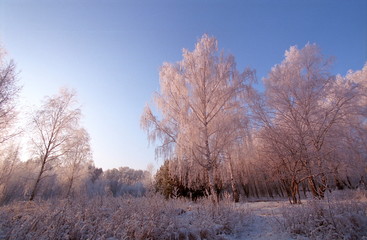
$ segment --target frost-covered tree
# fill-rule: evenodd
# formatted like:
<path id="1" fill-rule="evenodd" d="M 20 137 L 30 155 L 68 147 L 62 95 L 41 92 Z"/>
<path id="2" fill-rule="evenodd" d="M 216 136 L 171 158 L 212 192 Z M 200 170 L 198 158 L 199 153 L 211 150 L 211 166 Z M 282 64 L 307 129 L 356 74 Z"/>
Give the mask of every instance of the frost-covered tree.
<path id="1" fill-rule="evenodd" d="M 337 93 L 342 93 L 348 101 L 347 108 L 343 108 L 341 113 L 345 119 L 337 128 L 333 130 L 333 136 L 334 142 L 327 147 L 335 149 L 332 156 L 333 160 L 333 164 L 329 166 L 330 170 L 333 174 L 333 177 L 338 188 L 349 187 L 353 188 L 358 185 L 364 185 L 366 188 L 367 162 L 367 78 L 367 63 L 360 71 L 349 71 L 345 77 L 337 76 L 337 80 L 335 86 L 334 95 Z M 348 89 L 353 89 L 352 94 Z"/>
<path id="2" fill-rule="evenodd" d="M 115 197 L 120 196 L 127 194 L 134 196 L 141 196 L 145 193 L 146 189 L 144 185 L 143 185 L 145 178 L 148 173 L 142 170 L 135 170 L 128 167 L 121 167 L 117 169 L 116 168 L 107 170 L 103 174 L 102 179 L 106 185 L 105 190 L 107 195 L 111 195 Z"/>
<path id="3" fill-rule="evenodd" d="M 62 166 L 64 170 L 64 175 L 66 182 L 66 198 L 73 194 L 73 189 L 77 181 L 82 177 L 83 169 L 86 170 L 92 161 L 92 155 L 90 145 L 90 140 L 88 132 L 83 128 L 79 128 L 81 129 L 76 129 L 69 134 L 73 135 L 69 138 L 68 138 L 63 146 L 65 150 L 65 154 L 62 158 Z M 86 171 L 83 172 L 86 173 Z"/>
<path id="4" fill-rule="evenodd" d="M 327 184 L 327 175 L 330 171 L 329 167 L 335 158 L 336 151 L 339 147 L 335 140 L 342 141 L 347 139 L 341 139 L 342 135 L 337 133 L 348 128 L 348 123 L 359 114 L 355 104 L 362 99 L 361 83 L 349 81 L 345 78 L 333 76 L 329 73 L 329 68 L 332 61 L 323 57 L 318 47 L 313 44 L 307 44 L 302 50 L 292 46 L 285 54 L 285 58 L 282 63 L 274 66 L 268 76 L 264 81 L 266 89 L 264 98 L 257 98 L 253 106 L 253 112 L 262 127 L 259 136 L 262 140 L 266 154 L 275 164 L 274 169 L 282 180 L 289 183 L 292 194 L 293 202 L 298 203 L 299 183 L 307 179 L 310 190 L 315 197 L 323 197 Z"/>
<path id="5" fill-rule="evenodd" d="M 19 162 L 19 148 L 14 146 L 14 144 L 6 145 L 2 144 L 1 148 L 0 149 L 0 204 L 1 204 L 8 201 L 12 196 L 9 196 L 14 187 L 11 183 L 13 182 L 14 175 L 15 169 L 16 169 Z"/>
<path id="6" fill-rule="evenodd" d="M 242 73 L 237 71 L 234 57 L 218 51 L 218 44 L 215 38 L 204 35 L 197 43 L 193 52 L 183 49 L 183 60 L 176 63 L 164 63 L 160 71 L 160 92 L 156 93 L 154 97 L 155 106 L 160 112 L 160 119 L 153 113 L 150 107 L 146 107 L 141 122 L 143 129 L 147 130 L 149 141 L 161 140 L 161 145 L 156 149 L 156 153 L 167 158 L 174 156 L 182 163 L 206 171 L 208 178 L 208 185 L 213 196 L 215 192 L 215 172 L 221 163 L 227 159 L 230 153 L 231 145 L 245 137 L 248 123 L 244 101 L 244 95 L 249 86 L 249 81 L 253 75 L 251 71 L 247 70 Z"/>
<path id="7" fill-rule="evenodd" d="M 75 131 L 79 129 L 79 120 L 81 115 L 81 111 L 76 105 L 75 93 L 66 89 L 61 89 L 59 93 L 52 97 L 47 97 L 40 110 L 36 111 L 32 120 L 32 128 L 33 132 L 31 142 L 34 158 L 38 163 L 39 171 L 37 175 L 32 189 L 30 195 L 30 200 L 34 200 L 41 180 L 46 177 L 45 173 L 55 167 L 67 153 L 72 150 L 73 146 L 68 145 L 75 135 Z"/>
<path id="8" fill-rule="evenodd" d="M 7 61 L 6 56 L 5 50 L 0 47 L 0 142 L 1 144 L 16 134 L 12 130 L 11 132 L 11 127 L 14 122 L 16 115 L 15 107 L 16 103 L 15 101 L 20 89 L 17 85 L 17 81 L 15 69 L 15 65 L 13 61 Z"/>
<path id="9" fill-rule="evenodd" d="M 16 105 L 16 100 L 20 89 L 17 85 L 17 76 L 14 62 L 6 58 L 6 50 L 0 47 L 0 202 L 4 202 L 8 191 L 11 190 L 10 183 L 14 168 L 18 160 L 18 148 L 12 138 L 19 132 L 14 130 L 14 124 L 17 116 Z"/>

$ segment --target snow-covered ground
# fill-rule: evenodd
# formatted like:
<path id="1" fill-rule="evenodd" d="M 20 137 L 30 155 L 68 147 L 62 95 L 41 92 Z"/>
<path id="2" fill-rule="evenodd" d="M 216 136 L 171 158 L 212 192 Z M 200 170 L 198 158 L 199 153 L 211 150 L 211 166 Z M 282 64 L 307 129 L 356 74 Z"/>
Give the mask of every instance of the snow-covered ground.
<path id="1" fill-rule="evenodd" d="M 191 202 L 183 199 L 165 200 L 162 196 L 156 195 L 148 197 L 134 198 L 130 197 L 116 198 L 110 197 L 68 201 L 60 200 L 55 200 L 36 202 L 18 202 L 5 206 L 0 207 L 0 239 L 125 239 L 167 239 L 198 240 L 202 239 L 213 240 L 236 240 L 240 239 L 259 240 L 323 239 L 362 239 L 367 240 L 367 194 L 359 191 L 358 195 L 354 194 L 350 200 L 339 197 L 339 200 L 313 200 L 305 201 L 300 205 L 291 205 L 287 200 L 255 201 L 243 202 L 234 204 L 228 200 L 222 202 L 215 207 L 209 199 L 203 199 L 197 202 Z"/>
<path id="2" fill-rule="evenodd" d="M 302 201 L 302 204 L 291 205 L 288 200 L 280 200 L 276 201 L 272 200 L 246 202 L 237 204 L 237 207 L 246 209 L 250 215 L 250 220 L 243 229 L 236 239 L 261 240 L 287 240 L 296 239 L 300 240 L 309 239 L 322 239 L 326 240 L 333 239 L 362 239 L 367 240 L 367 192 L 358 190 L 346 191 L 336 191 L 331 194 L 327 192 L 327 197 L 323 200 L 308 199 Z"/>
<path id="3" fill-rule="evenodd" d="M 279 231 L 279 227 L 277 221 L 280 221 L 282 217 L 281 210 L 283 208 L 290 204 L 288 201 L 260 201 L 258 202 L 254 202 L 240 203 L 238 206 L 242 208 L 248 209 L 251 214 L 249 225 L 246 226 L 239 239 L 244 239 L 253 240 L 257 239 L 262 240 L 266 240 L 293 239 L 290 234 Z"/>

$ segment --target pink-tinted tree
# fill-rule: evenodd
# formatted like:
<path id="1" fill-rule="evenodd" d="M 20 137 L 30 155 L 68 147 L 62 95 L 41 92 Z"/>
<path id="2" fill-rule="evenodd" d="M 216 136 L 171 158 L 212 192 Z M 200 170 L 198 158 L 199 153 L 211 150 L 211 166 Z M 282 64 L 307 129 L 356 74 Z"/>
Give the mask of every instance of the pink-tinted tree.
<path id="1" fill-rule="evenodd" d="M 45 173 L 60 163 L 61 159 L 72 149 L 72 146 L 68 145 L 73 137 L 78 126 L 81 113 L 79 108 L 75 106 L 76 104 L 75 93 L 63 88 L 59 93 L 59 94 L 52 97 L 47 97 L 40 110 L 36 111 L 36 112 L 32 119 L 33 133 L 31 141 L 34 158 L 39 164 L 39 170 L 33 187 L 31 191 L 29 200 L 33 200 L 35 197 L 41 180 L 46 177 Z"/>
<path id="2" fill-rule="evenodd" d="M 88 166 L 92 164 L 92 156 L 90 144 L 90 138 L 88 132 L 83 128 L 79 128 L 70 133 L 73 135 L 69 138 L 63 146 L 64 151 L 65 149 L 65 154 L 62 158 L 62 167 L 64 171 L 64 177 L 67 185 L 66 190 L 66 197 L 72 196 L 74 192 L 74 187 L 79 180 L 83 180 L 81 178 L 83 173 L 83 169 L 87 170 Z M 84 170 L 84 174 L 88 173 Z"/>
<path id="3" fill-rule="evenodd" d="M 15 109 L 16 105 L 15 101 L 20 89 L 17 85 L 17 75 L 15 69 L 15 65 L 13 61 L 7 61 L 6 56 L 5 50 L 0 47 L 0 142 L 1 144 L 16 134 L 11 128 L 16 116 L 16 111 Z"/>
<path id="4" fill-rule="evenodd" d="M 181 163 L 206 172 L 211 193 L 216 202 L 215 172 L 220 163 L 227 160 L 231 145 L 245 137 L 248 123 L 246 116 L 247 110 L 244 102 L 246 90 L 250 87 L 249 83 L 254 73 L 248 70 L 241 73 L 237 71 L 234 57 L 218 51 L 217 40 L 205 34 L 198 42 L 193 51 L 183 50 L 183 60 L 176 63 L 164 63 L 160 71 L 160 92 L 155 94 L 154 99 L 155 106 L 160 112 L 160 119 L 153 113 L 150 107 L 146 107 L 141 119 L 141 125 L 147 132 L 150 141 L 161 140 L 161 144 L 156 150 L 157 155 L 168 158 L 173 156 L 178 159 Z"/>
<path id="5" fill-rule="evenodd" d="M 302 50 L 292 46 L 285 54 L 285 58 L 282 63 L 273 67 L 268 77 L 264 79 L 266 91 L 263 97 L 254 98 L 253 111 L 263 129 L 259 136 L 266 145 L 267 153 L 270 158 L 277 162 L 277 171 L 283 176 L 287 176 L 292 192 L 293 203 L 298 203 L 297 195 L 299 183 L 306 180 L 313 195 L 322 198 L 327 185 L 327 175 L 330 171 L 329 167 L 337 148 L 335 144 L 336 132 L 340 132 L 340 129 L 347 129 L 348 122 L 359 114 L 355 104 L 362 99 L 362 84 L 350 81 L 345 78 L 332 76 L 329 72 L 329 68 L 332 61 L 323 57 L 318 47 L 313 44 L 307 44 Z M 339 138 L 339 142 L 347 139 Z"/>

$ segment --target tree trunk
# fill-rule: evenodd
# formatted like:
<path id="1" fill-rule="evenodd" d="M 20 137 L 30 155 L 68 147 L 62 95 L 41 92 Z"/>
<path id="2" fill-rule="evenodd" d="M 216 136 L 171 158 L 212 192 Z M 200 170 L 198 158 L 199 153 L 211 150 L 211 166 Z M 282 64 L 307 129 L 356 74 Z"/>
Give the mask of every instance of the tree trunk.
<path id="1" fill-rule="evenodd" d="M 249 193 L 250 189 L 249 191 L 249 186 L 250 185 L 241 183 L 242 188 L 246 197 L 249 198 Z"/>
<path id="2" fill-rule="evenodd" d="M 291 187 L 289 183 L 290 182 L 285 179 L 283 179 L 281 180 L 284 190 L 285 190 L 288 197 L 290 203 L 292 204 L 291 193 Z"/>
<path id="3" fill-rule="evenodd" d="M 71 193 L 72 188 L 74 183 L 74 176 L 76 171 L 76 167 L 75 162 L 72 167 L 71 175 L 69 179 L 69 182 L 67 191 L 66 198 L 69 198 Z"/>
<path id="4" fill-rule="evenodd" d="M 303 181 L 302 183 L 302 188 L 304 196 L 304 198 L 308 198 L 307 197 L 306 191 L 307 193 L 306 185 Z"/>
<path id="5" fill-rule="evenodd" d="M 70 179 L 67 191 L 66 198 L 69 198 L 71 191 L 74 179 L 73 174 L 72 177 Z"/>
<path id="6" fill-rule="evenodd" d="M 321 199 L 325 198 L 324 197 L 324 194 L 327 188 L 327 179 L 325 174 L 323 174 L 321 175 L 321 179 L 322 185 L 319 187 L 318 192 L 318 193 Z"/>
<path id="7" fill-rule="evenodd" d="M 33 201 L 36 195 L 38 188 L 39 183 L 41 179 L 43 172 L 44 174 L 45 161 L 43 161 L 41 167 L 40 171 L 38 175 L 34 186 L 30 197 L 29 200 L 29 201 Z"/>
<path id="8" fill-rule="evenodd" d="M 335 173 L 334 177 L 335 185 L 338 190 L 343 190 L 344 188 L 344 186 L 336 175 Z"/>
<path id="9" fill-rule="evenodd" d="M 268 182 L 266 175 L 264 175 L 264 183 L 266 191 L 269 197 L 274 198 L 273 193 L 271 187 L 269 187 Z"/>
<path id="10" fill-rule="evenodd" d="M 271 188 L 266 184 L 266 187 L 269 197 L 274 198 L 274 196 Z"/>
<path id="11" fill-rule="evenodd" d="M 313 197 L 318 198 L 319 198 L 319 194 L 318 193 L 316 184 L 314 179 L 313 176 L 309 176 L 308 179 L 308 184 L 312 194 L 313 194 Z"/>
<path id="12" fill-rule="evenodd" d="M 352 184 L 348 175 L 347 174 L 346 178 L 350 189 L 355 189 Z"/>
<path id="13" fill-rule="evenodd" d="M 231 185 L 233 197 L 234 202 L 239 202 L 239 195 L 236 185 L 234 178 L 232 162 L 231 163 L 231 158 L 229 158 L 228 161 L 229 161 L 230 173 Z"/>
<path id="14" fill-rule="evenodd" d="M 276 193 L 279 197 L 284 197 L 284 194 L 282 190 L 281 185 L 280 187 L 278 183 L 277 182 L 274 188 L 274 189 Z"/>
<path id="15" fill-rule="evenodd" d="M 219 201 L 215 186 L 214 175 L 214 170 L 215 169 L 211 168 L 207 170 L 208 172 L 209 184 L 211 197 L 214 203 L 217 204 L 218 204 Z"/>
<path id="16" fill-rule="evenodd" d="M 299 183 L 294 179 L 292 179 L 291 189 L 292 199 L 292 203 L 295 204 L 300 204 L 301 202 L 300 203 L 299 187 Z"/>
<path id="17" fill-rule="evenodd" d="M 257 198 L 259 198 L 259 192 L 257 188 L 256 181 L 255 180 L 251 182 L 253 182 L 252 186 L 253 185 L 254 192 Z"/>

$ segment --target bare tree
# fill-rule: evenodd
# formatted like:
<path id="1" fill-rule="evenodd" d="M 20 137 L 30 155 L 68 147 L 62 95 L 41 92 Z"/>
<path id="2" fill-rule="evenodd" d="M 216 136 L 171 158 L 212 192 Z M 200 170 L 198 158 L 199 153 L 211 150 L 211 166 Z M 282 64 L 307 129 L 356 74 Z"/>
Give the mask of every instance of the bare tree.
<path id="1" fill-rule="evenodd" d="M 193 162 L 207 173 L 210 190 L 216 201 L 215 172 L 221 162 L 227 159 L 229 146 L 245 136 L 243 130 L 247 128 L 246 111 L 243 95 L 249 87 L 249 81 L 253 74 L 250 70 L 239 73 L 236 69 L 234 57 L 230 55 L 226 56 L 223 52 L 218 54 L 217 39 L 204 35 L 197 43 L 194 51 L 183 50 L 183 60 L 175 64 L 164 63 L 160 71 L 160 92 L 155 94 L 154 100 L 157 108 L 161 111 L 162 118 L 160 121 L 147 106 L 140 122 L 143 129 L 147 130 L 149 140 L 154 141 L 159 138 L 163 144 L 157 148 L 156 154 L 167 157 L 173 155 L 179 159 L 183 164 Z"/>
<path id="2" fill-rule="evenodd" d="M 0 143 L 3 143 L 10 138 L 16 134 L 10 130 L 14 122 L 16 115 L 15 106 L 16 106 L 15 102 L 18 92 L 19 94 L 20 88 L 16 85 L 17 81 L 15 69 L 15 65 L 13 61 L 6 61 L 6 55 L 5 50 L 0 47 Z"/>
<path id="3" fill-rule="evenodd" d="M 12 175 L 15 164 L 18 160 L 18 147 L 15 147 L 14 142 L 8 140 L 14 137 L 17 133 L 14 129 L 13 125 L 15 122 L 17 114 L 16 109 L 16 100 L 20 89 L 17 85 L 17 75 L 15 71 L 15 65 L 13 61 L 8 61 L 6 58 L 6 53 L 4 49 L 0 47 L 0 145 L 1 143 L 0 152 L 0 201 L 6 196 L 2 196 L 6 191 L 10 177 Z"/>
<path id="4" fill-rule="evenodd" d="M 63 88 L 56 96 L 46 98 L 40 110 L 37 110 L 32 120 L 33 129 L 34 131 L 31 142 L 36 160 L 39 164 L 40 168 L 30 195 L 31 202 L 35 197 L 41 180 L 46 176 L 45 173 L 54 167 L 69 151 L 72 146 L 68 146 L 68 144 L 74 136 L 76 128 L 77 129 L 81 113 L 79 108 L 75 107 L 76 102 L 75 93 Z"/>

